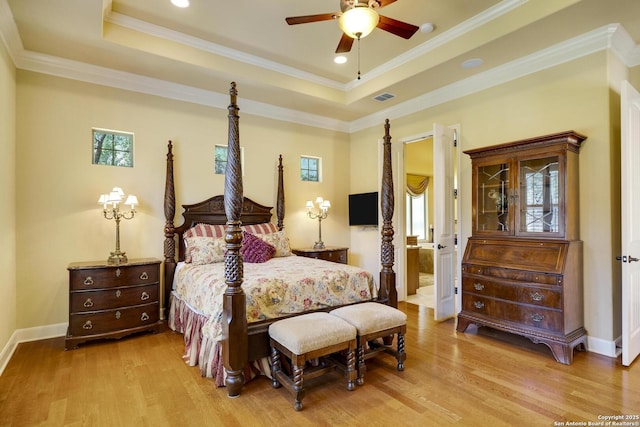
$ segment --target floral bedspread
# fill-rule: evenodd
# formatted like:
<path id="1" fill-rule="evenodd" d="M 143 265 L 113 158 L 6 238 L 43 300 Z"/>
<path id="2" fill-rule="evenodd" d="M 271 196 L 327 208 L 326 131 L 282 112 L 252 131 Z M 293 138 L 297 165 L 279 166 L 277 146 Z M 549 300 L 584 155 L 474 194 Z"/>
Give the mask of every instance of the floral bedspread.
<path id="1" fill-rule="evenodd" d="M 246 295 L 246 309 L 248 323 L 280 317 L 284 315 L 333 306 L 369 300 L 378 296 L 373 277 L 370 273 L 357 267 L 299 256 L 275 257 L 264 263 L 244 263 L 244 279 L 242 287 Z M 178 297 L 194 309 L 209 318 L 201 330 L 204 335 L 216 341 L 222 340 L 223 297 L 226 286 L 224 279 L 224 262 L 202 265 L 182 264 L 176 272 L 174 283 L 174 291 Z"/>

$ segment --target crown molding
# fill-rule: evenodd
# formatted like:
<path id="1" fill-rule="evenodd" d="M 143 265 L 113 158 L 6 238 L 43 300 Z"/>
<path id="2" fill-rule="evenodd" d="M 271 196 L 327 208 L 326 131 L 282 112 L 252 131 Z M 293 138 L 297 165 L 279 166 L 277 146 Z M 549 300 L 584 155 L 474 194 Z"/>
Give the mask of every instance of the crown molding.
<path id="1" fill-rule="evenodd" d="M 249 54 L 211 42 L 137 19 L 115 12 L 110 12 L 104 19 L 106 22 L 166 40 L 181 44 L 210 53 L 286 75 L 334 89 L 345 91 L 347 86 L 336 81 L 329 79 L 291 67 L 254 55 Z"/>
<path id="2" fill-rule="evenodd" d="M 20 57 L 20 69 L 100 85 L 136 92 L 222 109 L 226 109 L 228 105 L 228 94 L 198 88 L 94 65 L 30 51 L 23 51 Z M 245 99 L 241 102 L 243 112 L 253 115 L 320 128 L 343 132 L 348 132 L 349 126 L 347 122 L 284 108 L 261 102 Z"/>
<path id="3" fill-rule="evenodd" d="M 0 0 L 0 38 L 6 47 L 9 54 L 17 68 L 20 53 L 24 50 L 15 21 L 14 20 L 12 12 L 8 4 L 7 0 Z"/>
<path id="4" fill-rule="evenodd" d="M 361 80 L 355 80 L 347 84 L 347 90 L 350 90 L 358 86 L 381 76 L 414 60 L 418 57 L 424 56 L 464 35 L 509 12 L 526 3 L 529 0 L 504 0 L 480 14 L 473 17 L 425 42 L 381 65 L 363 74 Z"/>
<path id="5" fill-rule="evenodd" d="M 609 49 L 620 58 L 627 67 L 640 66 L 640 48 L 620 24 L 611 24 L 560 43 L 527 56 L 460 81 L 453 83 L 363 118 L 349 122 L 302 112 L 256 101 L 243 100 L 243 111 L 252 115 L 335 131 L 351 133 L 377 125 L 386 118 L 395 119 L 508 82 L 513 80 L 596 52 Z M 95 84 L 223 109 L 227 107 L 228 95 L 216 92 L 62 58 L 24 50 L 13 16 L 6 0 L 0 0 L 0 36 L 17 68 Z M 514 7 L 521 0 L 513 0 L 513 3 L 503 2 Z"/>
<path id="6" fill-rule="evenodd" d="M 363 83 L 364 80 L 369 81 L 380 76 L 413 60 L 417 57 L 425 55 L 467 33 L 525 4 L 529 0 L 502 0 L 497 4 L 451 29 L 429 40 L 363 75 L 364 79 L 352 81 L 345 84 L 288 66 L 254 55 L 249 54 L 160 26 L 105 9 L 104 21 L 116 25 L 166 40 L 182 44 L 200 50 L 303 80 L 341 91 L 346 92 Z M 105 0 L 110 6 L 111 0 Z"/>
<path id="7" fill-rule="evenodd" d="M 610 24 L 521 58 L 443 87 L 357 120 L 351 121 L 349 131 L 351 133 L 364 129 L 375 126 L 385 119 L 395 119 L 482 91 L 531 74 L 610 48 L 619 54 L 624 54 L 630 51 L 629 46 L 634 45 L 633 53 L 638 54 L 638 48 L 629 35 L 620 24 Z M 625 46 L 623 50 L 616 46 Z M 622 60 L 627 64 L 629 60 Z"/>
<path id="8" fill-rule="evenodd" d="M 609 46 L 612 52 L 620 58 L 626 66 L 630 68 L 640 65 L 640 46 L 636 45 L 634 41 L 625 28 L 621 25 L 617 24 L 618 25 L 611 25 L 611 34 Z"/>

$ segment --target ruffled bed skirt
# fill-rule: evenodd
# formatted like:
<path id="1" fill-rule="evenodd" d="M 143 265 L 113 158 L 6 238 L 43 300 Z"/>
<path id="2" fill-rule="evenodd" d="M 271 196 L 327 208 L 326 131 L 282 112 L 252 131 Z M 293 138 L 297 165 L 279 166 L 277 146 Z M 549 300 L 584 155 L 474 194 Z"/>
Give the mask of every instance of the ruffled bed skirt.
<path id="1" fill-rule="evenodd" d="M 193 310 L 188 304 L 172 293 L 171 298 L 168 325 L 172 330 L 183 334 L 185 343 L 185 351 L 183 358 L 189 366 L 199 366 L 202 376 L 215 379 L 215 385 L 220 387 L 225 385 L 226 374 L 222 354 L 222 343 L 202 335 L 202 328 L 207 320 L 206 316 Z M 270 377 L 268 357 L 246 365 L 244 372 L 245 383 L 261 374 Z"/>

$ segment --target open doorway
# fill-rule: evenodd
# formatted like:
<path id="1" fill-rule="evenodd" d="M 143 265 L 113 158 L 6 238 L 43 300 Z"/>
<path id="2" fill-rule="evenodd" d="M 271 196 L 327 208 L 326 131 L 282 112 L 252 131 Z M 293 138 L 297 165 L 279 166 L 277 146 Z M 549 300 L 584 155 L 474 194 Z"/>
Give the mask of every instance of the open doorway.
<path id="1" fill-rule="evenodd" d="M 407 291 L 407 302 L 413 303 L 430 308 L 434 308 L 434 267 L 433 242 L 433 136 L 429 136 L 405 142 L 404 153 L 404 170 L 406 182 L 404 197 L 405 227 L 404 227 L 406 246 L 405 250 Z"/>
<path id="2" fill-rule="evenodd" d="M 396 189 L 396 205 L 399 212 L 397 223 L 398 236 L 402 243 L 402 249 L 398 251 L 399 259 L 399 269 L 403 277 L 406 301 L 433 308 L 435 320 L 444 320 L 456 315 L 458 303 L 456 293 L 456 285 L 458 250 L 456 239 L 457 229 L 457 159 L 456 149 L 459 127 L 447 127 L 436 123 L 431 132 L 404 139 L 397 146 L 399 162 L 398 167 L 398 182 L 402 182 L 402 186 Z"/>

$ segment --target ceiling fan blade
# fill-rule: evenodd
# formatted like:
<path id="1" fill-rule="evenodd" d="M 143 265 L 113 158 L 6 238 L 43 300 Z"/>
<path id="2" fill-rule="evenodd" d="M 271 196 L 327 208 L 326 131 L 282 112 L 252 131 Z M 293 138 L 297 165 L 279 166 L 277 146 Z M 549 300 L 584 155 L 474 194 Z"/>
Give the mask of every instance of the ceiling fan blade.
<path id="1" fill-rule="evenodd" d="M 420 27 L 400 21 L 380 15 L 379 17 L 380 19 L 377 27 L 383 30 L 406 39 L 411 38 Z"/>
<path id="2" fill-rule="evenodd" d="M 336 50 L 335 53 L 345 53 L 350 52 L 351 49 L 354 41 L 355 40 L 344 33 L 343 33 Z"/>
<path id="3" fill-rule="evenodd" d="M 285 19 L 288 24 L 291 25 L 301 24 L 321 21 L 332 20 L 337 18 L 337 13 L 324 13 L 326 14 L 308 15 L 306 16 L 288 17 Z"/>
<path id="4" fill-rule="evenodd" d="M 382 8 L 386 6 L 395 2 L 397 0 L 378 0 L 379 6 L 378 8 Z"/>

